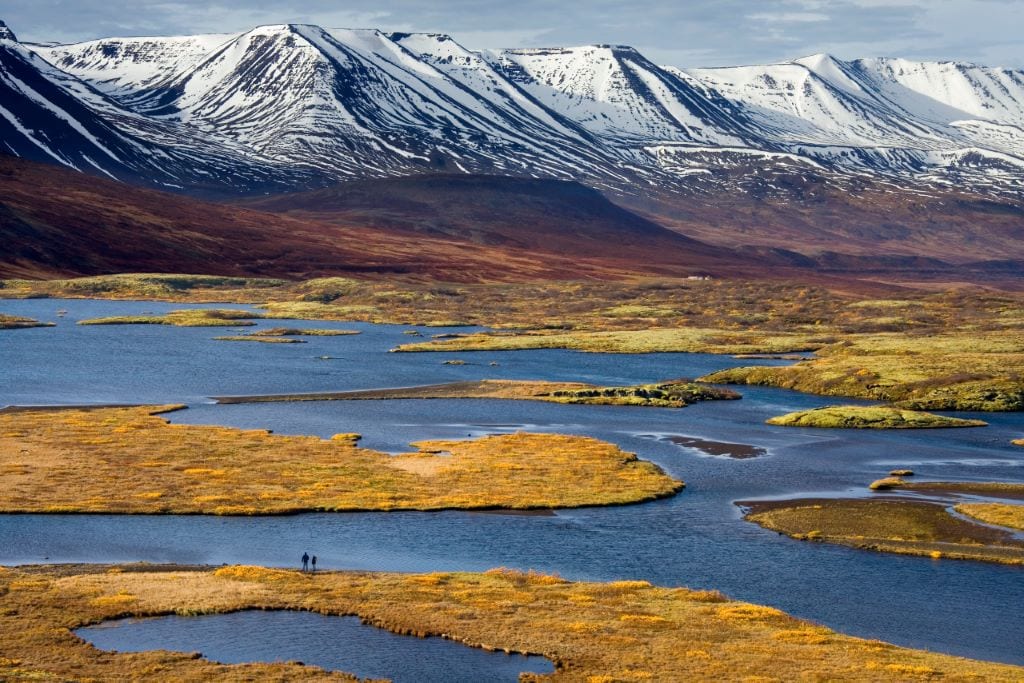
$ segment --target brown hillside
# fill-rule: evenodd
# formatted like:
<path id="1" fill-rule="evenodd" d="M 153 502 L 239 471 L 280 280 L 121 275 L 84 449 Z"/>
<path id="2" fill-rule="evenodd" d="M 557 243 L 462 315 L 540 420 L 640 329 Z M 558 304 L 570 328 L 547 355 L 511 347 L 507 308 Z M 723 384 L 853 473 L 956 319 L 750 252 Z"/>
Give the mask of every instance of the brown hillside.
<path id="1" fill-rule="evenodd" d="M 623 226 L 618 234 L 613 220 L 602 225 L 600 236 L 606 248 L 582 254 L 576 251 L 557 252 L 565 244 L 554 239 L 547 245 L 457 238 L 436 230 L 428 234 L 376 224 L 371 216 L 353 216 L 351 220 L 334 218 L 330 223 L 301 216 L 276 215 L 238 206 L 205 202 L 178 195 L 134 187 L 51 166 L 0 155 L 0 277 L 56 277 L 131 272 L 162 272 L 297 278 L 347 274 L 394 275 L 456 281 L 591 278 L 619 277 L 645 269 L 649 248 L 629 256 L 618 253 L 621 242 L 639 238 L 633 230 L 657 231 L 674 249 L 661 260 L 664 272 L 688 272 L 711 261 L 720 266 L 729 253 L 676 235 L 619 209 L 634 222 Z M 571 229 L 586 232 L 586 222 L 578 219 Z"/>

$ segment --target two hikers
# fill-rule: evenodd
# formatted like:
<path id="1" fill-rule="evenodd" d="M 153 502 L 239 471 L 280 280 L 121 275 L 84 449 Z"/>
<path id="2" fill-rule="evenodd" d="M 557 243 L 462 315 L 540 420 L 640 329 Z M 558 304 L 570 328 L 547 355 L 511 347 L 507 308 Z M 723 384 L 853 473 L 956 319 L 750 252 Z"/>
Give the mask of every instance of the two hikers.
<path id="1" fill-rule="evenodd" d="M 311 559 L 308 553 L 304 552 L 301 558 L 303 572 L 309 571 L 310 560 L 311 561 L 312 567 L 312 571 L 316 572 L 317 558 L 314 554 Z"/>

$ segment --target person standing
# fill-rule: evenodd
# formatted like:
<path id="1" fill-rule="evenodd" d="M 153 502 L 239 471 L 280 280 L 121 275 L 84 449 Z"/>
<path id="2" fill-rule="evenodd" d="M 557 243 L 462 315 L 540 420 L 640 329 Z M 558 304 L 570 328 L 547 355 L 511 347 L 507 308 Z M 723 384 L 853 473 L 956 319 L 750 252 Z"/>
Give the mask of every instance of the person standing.
<path id="1" fill-rule="evenodd" d="M 312 571 L 314 572 L 316 571 L 317 561 L 317 557 L 313 554 L 311 561 L 312 567 Z"/>
<path id="2" fill-rule="evenodd" d="M 304 552 L 301 558 L 302 566 L 302 571 L 308 571 L 309 558 L 310 560 L 308 553 Z M 315 565 L 315 558 L 314 560 L 314 567 Z"/>

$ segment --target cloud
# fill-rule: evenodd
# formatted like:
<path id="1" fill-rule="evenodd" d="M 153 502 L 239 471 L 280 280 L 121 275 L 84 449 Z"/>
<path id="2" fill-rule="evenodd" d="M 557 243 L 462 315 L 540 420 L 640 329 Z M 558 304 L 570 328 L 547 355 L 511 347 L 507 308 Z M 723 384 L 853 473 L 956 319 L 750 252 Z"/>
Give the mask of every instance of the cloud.
<path id="1" fill-rule="evenodd" d="M 330 27 L 378 27 L 386 30 L 446 32 L 473 48 L 611 43 L 633 45 L 657 61 L 686 67 L 780 61 L 811 53 L 829 52 L 845 58 L 881 55 L 1002 62 L 1019 68 L 1024 62 L 1020 49 L 1019 29 L 1024 0 L 687 0 L 593 0 L 571 3 L 553 3 L 548 0 L 491 1 L 469 0 L 347 0 L 340 9 L 337 0 L 33 0 L 4 10 L 8 22 L 23 39 L 70 41 L 113 35 L 176 34 L 241 31 L 265 23 L 312 23 Z"/>

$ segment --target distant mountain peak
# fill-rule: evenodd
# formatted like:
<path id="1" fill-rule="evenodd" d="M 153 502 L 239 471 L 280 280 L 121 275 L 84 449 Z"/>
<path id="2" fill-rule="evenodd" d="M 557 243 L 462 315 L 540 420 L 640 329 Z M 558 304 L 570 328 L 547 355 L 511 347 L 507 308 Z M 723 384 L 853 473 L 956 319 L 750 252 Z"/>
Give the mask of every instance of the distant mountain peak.
<path id="1" fill-rule="evenodd" d="M 12 41 L 17 42 L 18 40 L 15 34 L 6 24 L 3 20 L 0 20 L 0 40 L 8 40 Z"/>

